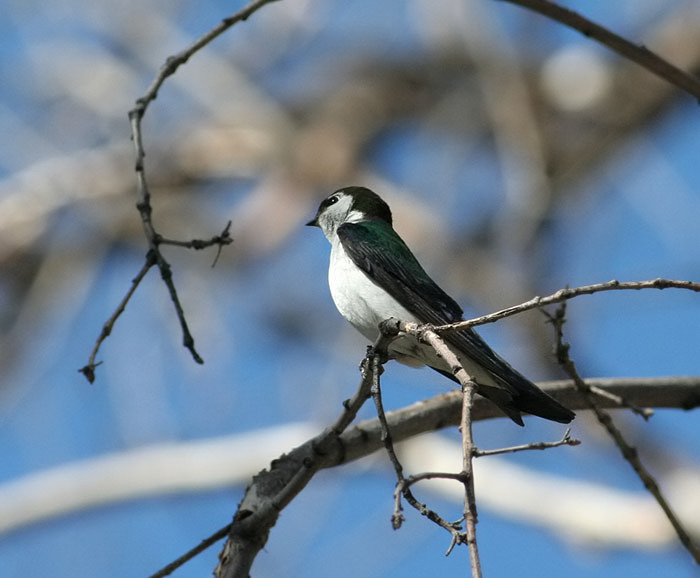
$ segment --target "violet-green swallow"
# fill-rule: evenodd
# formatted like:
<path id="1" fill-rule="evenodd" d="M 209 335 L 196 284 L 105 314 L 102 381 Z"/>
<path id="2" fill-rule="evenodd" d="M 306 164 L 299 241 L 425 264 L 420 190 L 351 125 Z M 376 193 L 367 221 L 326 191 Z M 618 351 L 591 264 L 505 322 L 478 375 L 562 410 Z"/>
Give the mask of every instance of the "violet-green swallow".
<path id="1" fill-rule="evenodd" d="M 328 278 L 332 297 L 339 312 L 364 336 L 373 343 L 379 335 L 379 324 L 386 319 L 393 318 L 423 324 L 442 325 L 462 320 L 463 312 L 459 305 L 430 278 L 407 246 L 393 228 L 390 208 L 377 194 L 366 188 L 354 186 L 337 190 L 321 202 L 317 214 L 307 225 L 320 227 L 332 245 Z M 512 367 L 489 347 L 472 328 L 456 332 L 446 332 L 442 336 L 476 384 L 478 393 L 491 400 L 512 420 L 522 426 L 521 411 L 562 423 L 569 423 L 576 415 L 548 395 Z M 420 343 L 411 336 L 401 335 L 389 345 L 389 357 L 412 367 L 429 366 L 452 380 L 457 381 L 446 364 L 429 345 Z"/>

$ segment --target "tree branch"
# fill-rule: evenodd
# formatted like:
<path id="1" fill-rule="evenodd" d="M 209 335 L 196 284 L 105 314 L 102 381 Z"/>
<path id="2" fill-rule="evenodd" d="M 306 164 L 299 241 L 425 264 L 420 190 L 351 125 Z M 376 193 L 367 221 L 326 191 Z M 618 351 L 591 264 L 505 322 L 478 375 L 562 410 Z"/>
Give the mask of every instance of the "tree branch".
<path id="1" fill-rule="evenodd" d="M 381 428 L 381 439 L 394 469 L 397 480 L 394 496 L 394 510 L 391 520 L 393 529 L 398 530 L 404 521 L 404 517 L 402 513 L 401 496 L 417 511 L 431 521 L 449 532 L 452 536 L 451 546 L 448 550 L 448 555 L 455 544 L 464 542 L 463 534 L 459 523 L 450 523 L 434 511 L 416 499 L 411 490 L 411 485 L 416 481 L 407 480 L 403 474 L 403 467 L 395 452 L 391 431 L 387 423 L 381 394 L 380 377 L 381 370 L 380 359 L 387 360 L 386 351 L 387 345 L 396 334 L 390 326 L 383 328 L 375 346 L 368 349 L 366 360 L 372 372 L 372 384 L 371 393 L 377 412 L 377 419 Z M 461 474 L 457 477 L 461 479 Z"/>
<path id="2" fill-rule="evenodd" d="M 384 447 L 383 428 L 378 418 L 361 422 L 341 434 L 337 427 L 328 428 L 324 433 L 281 456 L 253 478 L 234 518 L 233 526 L 215 574 L 219 578 L 235 578 L 247 575 L 257 551 L 263 548 L 270 530 L 276 521 L 280 511 L 270 507 L 273 502 L 279 504 L 275 494 L 288 491 L 284 488 L 298 472 L 304 470 L 307 482 L 317 470 L 344 464 L 366 456 Z M 660 378 L 596 379 L 584 380 L 589 384 L 624 397 L 641 406 L 666 407 L 689 409 L 700 406 L 700 377 Z M 463 395 L 460 390 L 455 390 L 386 414 L 386 421 L 394 442 L 399 442 L 423 433 L 457 425 L 461 422 Z M 584 409 L 588 407 L 582 393 L 574 389 L 570 380 L 537 383 L 541 388 L 571 409 Z M 499 409 L 485 398 L 475 397 L 471 420 L 475 421 L 503 416 Z M 354 410 L 357 400 L 369 394 L 372 380 L 363 363 L 362 385 L 352 400 L 345 404 Z M 611 399 L 601 398 L 600 405 L 606 407 L 619 407 Z M 241 539 L 251 534 L 258 535 L 259 540 Z M 264 516 L 258 512 L 274 510 L 274 515 Z M 299 492 L 303 488 L 297 483 L 294 491 Z M 239 549 L 241 558 L 235 558 Z M 287 501 L 294 497 L 287 495 Z"/>
<path id="3" fill-rule="evenodd" d="M 320 434 L 271 463 L 270 468 L 254 476 L 234 516 L 227 542 L 219 557 L 220 561 L 214 573 L 217 578 L 247 578 L 256 555 L 265 545 L 270 530 L 275 523 L 281 511 L 305 486 L 318 470 L 344 462 L 346 458 L 341 435 L 354 419 L 360 408 L 369 397 L 374 379 L 368 356 L 363 360 L 359 387 L 352 398 L 343 402 L 343 410 L 334 423 Z"/>
<path id="4" fill-rule="evenodd" d="M 149 106 L 156 98 L 160 89 L 167 78 L 172 75 L 196 53 L 238 22 L 245 20 L 262 7 L 278 0 L 255 0 L 236 13 L 226 18 L 183 50 L 167 59 L 143 96 L 137 99 L 135 105 L 128 113 L 130 124 L 135 157 L 134 167 L 137 183 L 137 207 L 149 248 L 145 264 L 115 312 L 104 325 L 102 331 L 95 344 L 87 365 L 80 369 L 90 383 L 94 383 L 96 366 L 100 365 L 95 360 L 102 343 L 109 335 L 131 297 L 143 278 L 153 265 L 157 266 L 168 291 L 181 327 L 184 345 L 190 352 L 194 360 L 201 364 L 203 360 L 196 349 L 172 275 L 172 268 L 159 249 L 162 244 L 172 245 L 199 250 L 211 246 L 218 246 L 215 263 L 223 247 L 233 242 L 230 233 L 230 221 L 223 231 L 207 240 L 194 239 L 187 241 L 182 241 L 164 238 L 155 228 L 152 217 L 151 197 L 145 171 L 145 151 L 141 123 Z"/>
<path id="5" fill-rule="evenodd" d="M 601 292 L 614 291 L 654 289 L 662 290 L 672 288 L 689 290 L 695 292 L 700 292 L 700 283 L 688 281 L 657 278 L 657 279 L 629 282 L 621 282 L 616 280 L 572 288 L 564 288 L 544 297 L 537 296 L 523 303 L 472 319 L 447 325 L 433 327 L 439 333 L 446 331 L 457 331 L 472 327 L 496 322 L 504 318 L 528 311 L 563 302 L 573 298 L 585 295 L 590 295 Z"/>
<path id="6" fill-rule="evenodd" d="M 700 406 L 700 376 L 694 377 L 616 378 L 604 378 L 584 379 L 585 383 L 623 397 L 639 406 L 658 408 L 671 408 L 689 410 Z M 461 415 L 462 393 L 458 390 L 454 390 L 385 414 L 394 440 L 397 443 L 423 433 L 459 425 Z M 371 419 L 359 423 L 344 433 L 341 438 L 345 451 L 345 461 L 351 461 L 368 455 L 382 447 L 380 425 L 377 419 Z M 572 410 L 588 409 L 588 405 L 581 392 L 577 391 L 569 379 L 536 383 L 539 387 Z M 474 421 L 503 417 L 502 413 L 493 403 L 477 395 L 472 412 Z M 600 407 L 618 409 L 619 405 L 610 399 L 599 398 L 598 403 Z"/>
<path id="7" fill-rule="evenodd" d="M 415 405 L 400 411 L 401 418 L 392 423 L 392 412 L 386 414 L 386 424 L 382 425 L 378 419 L 363 423 L 341 435 L 352 419 L 348 404 L 338 421 L 343 427 L 333 426 L 318 437 L 282 457 L 268 472 L 264 471 L 254 478 L 234 519 L 232 529 L 216 572 L 218 578 L 247 577 L 257 551 L 263 547 L 282 507 L 295 496 L 319 469 L 346 462 L 376 450 L 382 445 L 389 429 L 393 440 L 398 441 L 419 433 L 463 422 L 464 392 L 458 392 L 449 413 L 423 411 L 432 400 L 418 404 L 420 410 L 415 412 Z M 440 332 L 457 330 L 494 321 L 520 312 L 550 304 L 563 302 L 574 297 L 603 291 L 678 288 L 700 291 L 700 284 L 687 281 L 658 279 L 647 281 L 622 283 L 615 280 L 606 283 L 562 289 L 547 297 L 537 297 L 527 302 L 472 320 L 439 327 L 418 326 L 397 320 L 387 320 L 381 324 L 381 335 L 376 347 L 380 348 L 382 341 L 391 339 L 401 332 L 411 332 L 440 346 Z M 666 387 L 656 392 L 658 403 L 665 408 L 672 398 L 681 407 L 688 409 L 699 405 L 698 379 L 694 379 L 688 389 L 674 397 Z M 571 409 L 589 406 L 583 393 L 574 389 L 568 383 L 560 389 L 545 387 L 548 392 Z M 361 366 L 362 376 L 359 388 L 353 399 L 363 403 L 369 394 L 375 375 L 371 364 L 377 360 L 368 353 Z M 472 420 L 502 415 L 494 405 L 482 398 L 477 398 L 469 411 Z M 452 364 L 464 388 L 470 379 L 458 362 Z M 628 395 L 621 396 L 638 406 L 656 405 Z M 619 407 L 617 398 L 601 398 L 601 406 Z M 443 403 L 453 394 L 440 395 L 436 405 L 444 409 Z M 603 383 L 595 382 L 594 386 L 606 389 Z M 356 413 L 360 405 L 352 405 Z M 473 509 L 470 514 L 475 521 Z"/>
<path id="8" fill-rule="evenodd" d="M 115 324 L 118 319 L 124 312 L 128 303 L 143 279 L 148 272 L 156 262 L 147 255 L 146 260 L 140 271 L 132 280 L 131 286 L 111 316 L 104 324 L 91 353 L 87 364 L 77 371 L 83 374 L 90 383 L 94 383 L 95 377 L 95 369 L 102 362 L 96 362 L 96 357 L 101 346 L 105 339 L 110 335 Z"/>
<path id="9" fill-rule="evenodd" d="M 573 381 L 577 391 L 583 394 L 583 398 L 598 420 L 612 438 L 624 458 L 634 470 L 644 486 L 655 499 L 674 529 L 681 543 L 691 555 L 696 563 L 700 565 L 700 546 L 696 545 L 661 491 L 655 479 L 642 462 L 636 448 L 629 444 L 620 430 L 614 423 L 609 413 L 599 407 L 598 402 L 600 398 L 580 376 L 573 360 L 570 355 L 570 345 L 564 342 L 563 327 L 565 320 L 566 301 L 559 306 L 559 313 L 553 318 L 556 338 L 556 345 L 557 359 L 564 370 L 569 374 Z M 609 399 L 606 395 L 603 399 Z"/>
<path id="10" fill-rule="evenodd" d="M 419 340 L 421 336 L 449 366 L 453 375 L 458 379 L 461 386 L 462 400 L 460 418 L 460 429 L 462 440 L 462 463 L 461 480 L 463 484 L 465 493 L 464 506 L 465 536 L 469 551 L 472 578 L 480 578 L 482 574 L 476 531 L 478 516 L 474 486 L 473 460 L 476 449 L 472 434 L 473 410 L 476 384 L 454 353 L 434 331 L 428 329 L 419 334 Z"/>
<path id="11" fill-rule="evenodd" d="M 573 11 L 546 0 L 499 0 L 520 6 L 543 15 L 568 27 L 580 32 L 585 36 L 591 38 L 627 59 L 638 64 L 650 72 L 694 97 L 700 100 L 700 80 L 676 67 L 642 45 L 637 45 Z"/>
<path id="12" fill-rule="evenodd" d="M 580 445 L 581 441 L 570 436 L 571 431 L 569 427 L 562 438 L 555 442 L 536 442 L 514 446 L 489 450 L 484 450 L 476 449 L 474 453 L 475 457 L 480 457 L 498 455 L 509 453 L 514 453 L 522 451 L 537 450 L 541 450 L 553 448 L 565 445 L 572 446 Z"/>

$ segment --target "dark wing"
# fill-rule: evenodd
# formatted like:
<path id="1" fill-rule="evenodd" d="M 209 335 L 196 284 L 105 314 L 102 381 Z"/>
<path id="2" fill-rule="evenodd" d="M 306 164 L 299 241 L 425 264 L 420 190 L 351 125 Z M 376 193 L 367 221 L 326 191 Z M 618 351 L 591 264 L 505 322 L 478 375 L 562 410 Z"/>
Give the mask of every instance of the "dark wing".
<path id="1" fill-rule="evenodd" d="M 463 312 L 459 305 L 436 284 L 424 270 L 410 250 L 389 224 L 381 220 L 375 220 L 356 223 L 345 223 L 338 228 L 337 233 L 346 252 L 355 264 L 361 269 L 377 284 L 395 297 L 406 308 L 426 323 L 443 324 L 461 320 Z"/>
<path id="2" fill-rule="evenodd" d="M 345 223 L 338 228 L 337 233 L 346 252 L 356 265 L 381 287 L 393 295 L 409 311 L 426 323 L 441 325 L 462 320 L 462 308 L 430 278 L 409 249 L 388 223 L 380 220 L 355 223 Z M 480 392 L 500 406 L 513 420 L 522 425 L 518 411 L 523 411 L 566 424 L 573 419 L 574 414 L 545 393 L 512 367 L 489 347 L 473 329 L 463 331 L 445 333 L 443 338 L 465 355 L 489 372 L 499 387 L 481 384 Z"/>

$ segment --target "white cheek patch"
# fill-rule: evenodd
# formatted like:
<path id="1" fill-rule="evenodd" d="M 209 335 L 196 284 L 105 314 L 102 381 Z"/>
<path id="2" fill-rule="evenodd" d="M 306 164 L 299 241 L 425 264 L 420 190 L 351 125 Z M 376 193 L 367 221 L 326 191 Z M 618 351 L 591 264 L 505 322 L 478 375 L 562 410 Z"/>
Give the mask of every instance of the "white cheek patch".
<path id="1" fill-rule="evenodd" d="M 346 222 L 353 223 L 361 222 L 366 219 L 366 215 L 362 212 L 358 210 L 351 210 L 347 215 Z"/>

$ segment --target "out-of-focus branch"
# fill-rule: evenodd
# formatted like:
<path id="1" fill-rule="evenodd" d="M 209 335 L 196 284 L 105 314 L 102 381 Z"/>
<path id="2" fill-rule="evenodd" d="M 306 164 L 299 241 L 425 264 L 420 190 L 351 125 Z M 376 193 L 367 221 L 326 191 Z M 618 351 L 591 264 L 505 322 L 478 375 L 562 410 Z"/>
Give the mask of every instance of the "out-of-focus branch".
<path id="1" fill-rule="evenodd" d="M 676 67 L 652 51 L 641 45 L 637 45 L 573 11 L 546 0 L 499 0 L 518 5 L 543 15 L 580 32 L 587 37 L 591 38 L 629 60 L 638 64 L 652 73 L 700 100 L 700 80 Z"/>

